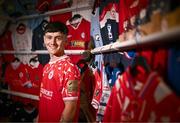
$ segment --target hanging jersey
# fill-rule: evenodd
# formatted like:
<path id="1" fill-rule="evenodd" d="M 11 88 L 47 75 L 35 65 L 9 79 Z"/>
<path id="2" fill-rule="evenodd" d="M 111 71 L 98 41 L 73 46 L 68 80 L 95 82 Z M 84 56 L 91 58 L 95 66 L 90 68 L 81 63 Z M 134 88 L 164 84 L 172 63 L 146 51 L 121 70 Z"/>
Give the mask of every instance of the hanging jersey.
<path id="1" fill-rule="evenodd" d="M 118 21 L 119 23 L 118 17 L 119 19 L 118 14 L 118 1 L 116 0 L 112 1 L 108 0 L 110 1 L 103 1 L 100 5 L 99 17 L 100 23 L 100 28 L 102 36 L 103 44 L 104 45 L 106 45 L 116 41 L 118 37 L 119 32 L 118 29 Z"/>
<path id="2" fill-rule="evenodd" d="M 152 122 L 173 121 L 171 117 L 171 116 L 175 116 L 179 113 L 176 107 L 179 107 L 179 98 L 176 97 L 173 92 L 169 89 L 160 76 L 155 72 L 153 72 L 148 75 L 143 76 L 142 74 L 138 75 L 139 76 L 134 77 L 130 74 L 129 67 L 128 70 L 121 75 L 116 83 L 116 86 L 113 88 L 112 93 L 113 95 L 111 96 L 112 100 L 108 102 L 107 110 L 106 111 L 105 115 L 111 117 L 109 118 L 105 118 L 104 121 L 107 122 L 133 122 Z M 172 99 L 173 103 L 167 111 L 166 107 L 168 103 L 168 99 Z M 114 105 L 112 104 L 117 104 L 120 106 Z M 112 113 L 115 112 L 115 111 L 120 113 Z M 166 111 L 161 111 L 164 109 Z M 164 115 L 164 120 L 163 118 Z M 176 118 L 178 121 L 177 117 Z"/>
<path id="3" fill-rule="evenodd" d="M 167 71 L 168 69 L 167 73 L 168 71 L 168 81 L 169 79 L 168 83 L 173 89 L 177 94 L 178 95 L 180 96 L 180 82 L 179 84 L 180 78 L 178 74 L 180 71 L 180 52 L 179 48 L 175 47 L 170 49 L 169 48 L 168 55 L 168 66 Z"/>
<path id="4" fill-rule="evenodd" d="M 66 24 L 68 28 L 69 32 L 68 37 L 68 44 L 66 48 L 66 50 L 86 50 L 88 49 L 88 45 L 90 41 L 90 22 L 86 20 L 82 17 L 75 20 L 79 22 L 78 23 L 72 24 L 68 20 Z M 83 58 L 81 55 L 70 55 L 71 58 L 73 62 L 74 63 L 76 64 L 79 60 Z"/>
<path id="5" fill-rule="evenodd" d="M 78 70 L 76 66 L 73 64 L 71 62 L 70 58 L 67 56 L 63 56 L 58 59 L 54 61 L 50 61 L 49 63 L 44 66 L 43 73 L 43 77 L 40 90 L 39 115 L 39 122 L 44 122 L 42 121 L 49 122 L 59 122 L 61 118 L 61 116 L 65 106 L 64 101 L 77 100 L 79 100 L 79 92 L 80 86 L 79 79 L 80 75 Z M 77 109 L 75 119 L 77 120 L 78 111 L 79 107 L 78 102 L 77 107 Z M 71 80 L 75 80 L 76 81 L 71 81 Z"/>
<path id="6" fill-rule="evenodd" d="M 33 30 L 32 41 L 32 51 L 39 50 L 47 50 L 46 45 L 45 47 L 44 41 L 43 34 L 44 36 L 43 30 L 44 32 L 44 28 L 47 24 L 49 22 L 45 20 L 41 20 L 43 21 Z M 49 54 L 38 54 L 38 59 L 40 63 L 40 64 L 44 65 L 48 63 L 50 58 Z"/>
<path id="7" fill-rule="evenodd" d="M 43 66 L 44 65 L 39 64 L 39 65 L 35 67 L 36 66 L 29 65 L 31 66 L 27 65 L 26 64 L 26 69 L 28 73 L 29 77 L 29 81 L 26 81 L 29 83 L 26 83 L 26 93 L 34 95 L 39 96 L 40 90 L 40 85 L 42 80 Z M 29 104 L 30 103 L 37 108 L 38 108 L 38 102 L 40 101 L 34 100 L 30 100 Z"/>
<path id="8" fill-rule="evenodd" d="M 39 95 L 40 87 L 40 86 L 42 79 L 43 66 L 40 64 L 36 67 L 30 66 L 27 67 L 27 70 L 29 74 L 29 78 L 32 84 L 32 87 L 30 91 L 29 92 L 30 94 Z"/>
<path id="9" fill-rule="evenodd" d="M 102 80 L 99 73 L 97 68 L 94 69 L 92 68 L 95 79 L 95 83 L 96 81 L 95 86 L 95 87 L 93 95 L 93 98 L 91 103 L 94 108 L 94 109 L 98 110 L 100 104 L 100 100 L 102 93 Z"/>
<path id="10" fill-rule="evenodd" d="M 7 82 L 9 86 L 12 91 L 23 92 L 24 90 L 23 83 L 27 81 L 28 80 L 27 76 L 27 72 L 25 70 L 25 65 L 21 63 L 12 63 L 8 65 L 5 71 L 5 82 Z M 24 100 L 25 99 L 20 97 L 14 96 L 11 98 L 15 101 L 19 101 L 23 102 Z"/>
<path id="11" fill-rule="evenodd" d="M 60 21 L 61 22 L 65 24 L 68 19 L 72 17 L 72 12 L 67 12 L 65 13 L 53 15 L 50 16 L 50 22 Z"/>
<path id="12" fill-rule="evenodd" d="M 98 47 L 104 46 L 103 45 L 102 39 L 100 31 L 99 15 L 99 8 L 96 8 L 94 13 L 96 14 L 91 14 L 91 30 L 90 34 L 91 32 L 91 38 L 92 36 L 93 43 L 95 46 L 95 48 Z M 101 54 L 97 54 L 96 56 L 95 54 L 95 59 L 94 61 L 97 66 L 98 70 L 99 69 L 103 66 L 100 65 L 103 63 L 101 63 L 103 59 L 103 55 Z"/>
<path id="13" fill-rule="evenodd" d="M 8 30 L 5 34 L 0 37 L 0 43 L 1 41 L 0 49 L 1 51 L 5 50 L 9 50 L 13 51 L 14 49 L 12 43 L 12 37 L 11 39 L 12 33 L 9 31 Z M 13 61 L 14 59 L 14 55 L 10 54 L 5 54 L 7 55 L 2 55 L 3 61 L 5 62 L 9 62 L 9 63 Z"/>
<path id="14" fill-rule="evenodd" d="M 110 88 L 108 81 L 106 72 L 105 71 L 105 67 L 106 66 L 102 65 L 101 73 L 102 83 L 102 94 L 101 95 L 99 104 L 100 104 L 97 112 L 96 121 L 100 121 L 101 122 L 103 120 L 104 116 L 104 110 L 105 112 L 107 102 L 108 102 L 111 91 Z"/>
<path id="15" fill-rule="evenodd" d="M 18 24 L 13 31 L 12 37 L 13 45 L 14 50 L 19 51 L 30 51 L 32 47 L 31 41 L 32 37 L 32 33 L 30 29 L 23 23 L 22 22 Z M 24 63 L 25 64 L 27 64 L 29 61 L 34 55 L 15 55 L 16 57 L 20 59 L 20 61 Z"/>
<path id="16" fill-rule="evenodd" d="M 100 29 L 101 35 L 102 37 L 103 45 L 111 44 L 112 43 L 117 41 L 119 33 L 118 28 L 118 24 L 119 22 L 118 17 L 119 19 L 118 10 L 118 0 L 112 0 L 114 1 L 107 0 L 109 1 L 101 1 L 99 13 Z M 106 65 L 108 63 L 112 62 L 112 60 L 116 61 L 118 64 L 120 61 L 120 54 L 116 53 L 111 53 L 107 54 L 104 54 L 104 64 Z"/>

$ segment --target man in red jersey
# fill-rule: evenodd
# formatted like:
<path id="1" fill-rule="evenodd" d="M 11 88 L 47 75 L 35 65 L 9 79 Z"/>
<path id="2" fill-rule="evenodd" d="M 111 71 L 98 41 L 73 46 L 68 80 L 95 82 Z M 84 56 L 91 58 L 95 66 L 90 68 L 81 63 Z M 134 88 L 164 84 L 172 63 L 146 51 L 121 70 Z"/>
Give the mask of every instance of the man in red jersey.
<path id="1" fill-rule="evenodd" d="M 69 57 L 64 54 L 64 48 L 66 44 L 67 40 L 68 29 L 67 28 L 63 23 L 59 22 L 51 22 L 45 27 L 44 38 L 44 42 L 50 55 L 50 59 L 49 63 L 44 66 L 43 72 L 43 76 L 41 85 L 40 90 L 39 113 L 38 120 L 40 122 L 76 122 L 78 118 L 79 107 L 80 85 L 80 74 L 77 67 L 73 64 Z"/>

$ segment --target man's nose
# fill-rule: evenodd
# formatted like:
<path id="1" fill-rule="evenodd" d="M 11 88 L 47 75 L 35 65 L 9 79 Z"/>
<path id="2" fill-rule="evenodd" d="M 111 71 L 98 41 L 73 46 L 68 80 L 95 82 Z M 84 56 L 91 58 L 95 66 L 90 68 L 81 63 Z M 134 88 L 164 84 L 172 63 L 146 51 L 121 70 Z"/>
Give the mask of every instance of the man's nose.
<path id="1" fill-rule="evenodd" d="M 52 38 L 51 42 L 52 44 L 56 44 L 56 38 Z"/>

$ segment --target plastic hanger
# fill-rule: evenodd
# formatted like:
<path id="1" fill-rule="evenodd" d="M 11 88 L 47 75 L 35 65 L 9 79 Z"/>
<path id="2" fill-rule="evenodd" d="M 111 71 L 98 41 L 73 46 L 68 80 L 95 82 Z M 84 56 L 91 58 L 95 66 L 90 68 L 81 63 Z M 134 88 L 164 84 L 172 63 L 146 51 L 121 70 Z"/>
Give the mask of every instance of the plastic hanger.
<path id="1" fill-rule="evenodd" d="M 93 56 L 90 52 L 86 52 L 84 55 L 83 53 L 84 57 L 84 58 L 79 60 L 77 63 L 77 65 L 80 70 L 81 74 L 88 68 L 88 64 L 91 64 Z"/>
<path id="2" fill-rule="evenodd" d="M 146 60 L 143 56 L 136 56 L 133 61 L 131 67 L 131 71 L 132 75 L 135 75 L 139 73 L 140 72 L 145 73 L 149 74 L 147 73 L 150 73 L 151 69 Z"/>
<path id="3" fill-rule="evenodd" d="M 74 22 L 73 21 L 82 17 L 80 14 L 74 14 L 72 18 L 69 19 L 70 22 Z"/>

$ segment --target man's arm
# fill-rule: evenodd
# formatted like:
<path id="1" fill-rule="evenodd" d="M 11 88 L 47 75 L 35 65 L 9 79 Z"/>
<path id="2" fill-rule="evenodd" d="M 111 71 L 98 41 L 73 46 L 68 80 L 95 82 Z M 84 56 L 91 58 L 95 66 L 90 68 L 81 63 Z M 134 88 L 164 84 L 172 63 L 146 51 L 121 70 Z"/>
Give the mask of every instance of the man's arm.
<path id="1" fill-rule="evenodd" d="M 63 102 L 65 103 L 65 107 L 63 112 L 61 118 L 60 122 L 73 122 L 76 111 L 77 105 L 77 100 L 71 100 L 69 101 L 70 100 Z"/>

